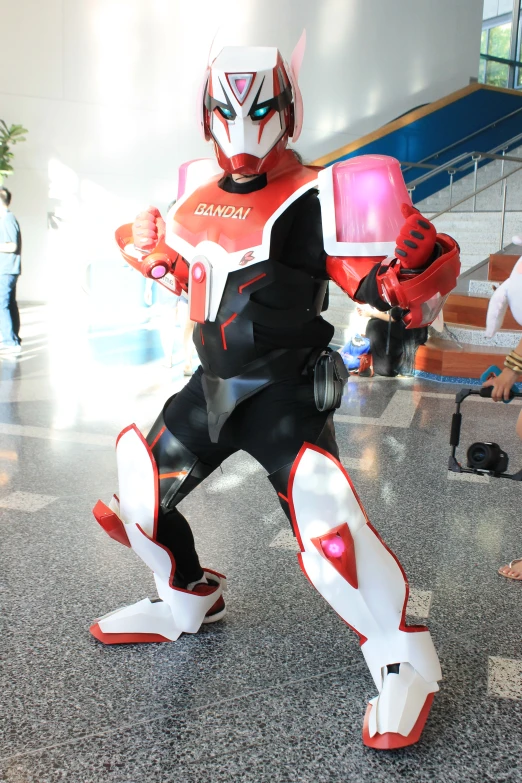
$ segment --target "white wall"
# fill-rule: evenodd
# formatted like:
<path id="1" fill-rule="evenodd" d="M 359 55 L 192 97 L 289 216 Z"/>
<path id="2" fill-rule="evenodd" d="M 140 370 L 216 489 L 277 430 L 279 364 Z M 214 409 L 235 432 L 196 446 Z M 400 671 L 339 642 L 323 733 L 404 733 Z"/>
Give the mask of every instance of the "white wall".
<path id="1" fill-rule="evenodd" d="M 467 84 L 477 74 L 482 12 L 482 0 L 205 0 L 0 0 L 3 68 L 0 72 L 0 117 L 9 123 L 23 123 L 29 130 L 28 141 L 16 148 L 15 175 L 5 182 L 14 194 L 12 207 L 22 226 L 24 241 L 24 270 L 19 289 L 21 299 L 42 300 L 53 294 L 63 297 L 76 286 L 86 263 L 116 262 L 111 233 L 117 224 L 131 220 L 138 207 L 152 202 L 163 208 L 174 197 L 177 167 L 184 160 L 213 153 L 196 133 L 194 101 L 212 40 L 217 33 L 213 52 L 228 44 L 278 45 L 287 60 L 303 27 L 307 28 L 308 44 L 300 80 L 306 106 L 304 128 L 298 147 L 308 160 L 327 153 L 422 103 L 434 100 Z M 47 213 L 59 215 L 61 228 L 47 230 Z"/>

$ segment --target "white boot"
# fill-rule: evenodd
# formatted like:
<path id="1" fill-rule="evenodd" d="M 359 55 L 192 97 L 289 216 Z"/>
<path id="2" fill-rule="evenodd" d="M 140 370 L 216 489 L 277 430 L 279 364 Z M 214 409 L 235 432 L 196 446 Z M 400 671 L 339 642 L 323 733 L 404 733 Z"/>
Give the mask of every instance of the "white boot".
<path id="1" fill-rule="evenodd" d="M 155 600 L 144 599 L 134 604 L 111 612 L 98 619 L 90 628 L 92 634 L 105 644 L 174 641 L 183 633 L 196 633 L 203 623 L 221 619 L 225 612 L 222 594 L 226 586 L 225 576 L 209 569 L 204 570 L 205 582 L 193 583 L 191 591 L 171 586 L 176 566 L 171 553 L 155 540 L 158 503 L 158 481 L 156 464 L 150 448 L 137 428 L 133 425 L 122 431 L 117 441 L 117 453 L 120 501 L 115 496 L 108 507 L 99 500 L 94 510 L 95 518 L 112 538 L 130 547 L 153 571 L 159 599 Z"/>

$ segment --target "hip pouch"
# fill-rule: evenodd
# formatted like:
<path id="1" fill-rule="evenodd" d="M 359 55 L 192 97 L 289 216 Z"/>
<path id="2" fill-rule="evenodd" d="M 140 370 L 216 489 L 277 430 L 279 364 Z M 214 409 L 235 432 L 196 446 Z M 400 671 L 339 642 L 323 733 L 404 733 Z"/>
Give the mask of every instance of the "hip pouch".
<path id="1" fill-rule="evenodd" d="M 322 352 L 316 359 L 313 371 L 314 391 L 315 404 L 318 410 L 322 412 L 335 409 L 340 407 L 343 393 L 344 387 L 348 379 L 349 375 L 342 358 L 339 353 L 328 348 Z"/>

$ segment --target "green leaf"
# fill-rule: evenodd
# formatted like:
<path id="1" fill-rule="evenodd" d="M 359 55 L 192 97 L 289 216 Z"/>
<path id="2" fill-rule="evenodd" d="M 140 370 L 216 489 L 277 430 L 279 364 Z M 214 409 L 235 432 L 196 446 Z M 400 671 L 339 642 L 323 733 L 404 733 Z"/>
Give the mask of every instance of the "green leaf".
<path id="1" fill-rule="evenodd" d="M 14 171 L 9 161 L 15 156 L 11 150 L 11 146 L 26 140 L 25 135 L 28 131 L 21 124 L 12 124 L 9 128 L 4 120 L 0 120 L 0 176 L 5 175 L 7 176 Z"/>

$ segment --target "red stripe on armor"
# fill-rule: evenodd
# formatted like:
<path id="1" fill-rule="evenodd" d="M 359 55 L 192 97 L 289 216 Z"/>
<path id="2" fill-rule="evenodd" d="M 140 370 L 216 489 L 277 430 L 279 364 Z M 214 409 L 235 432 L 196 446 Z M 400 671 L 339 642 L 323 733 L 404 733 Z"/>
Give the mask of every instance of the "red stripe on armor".
<path id="1" fill-rule="evenodd" d="M 228 142 L 230 142 L 230 131 L 228 122 L 221 114 L 218 110 L 219 109 L 215 109 L 213 113 L 214 117 L 218 119 L 224 126 L 227 134 Z"/>
<path id="2" fill-rule="evenodd" d="M 238 288 L 238 293 L 242 293 L 243 289 L 252 284 L 256 282 L 266 276 L 266 273 L 262 273 L 244 284 L 240 285 Z"/>
<path id="3" fill-rule="evenodd" d="M 106 644 L 125 644 L 142 643 L 165 642 L 173 641 L 158 634 L 134 633 L 106 633 L 101 630 L 99 623 L 94 623 L 89 629 L 91 634 L 98 640 Z"/>
<path id="4" fill-rule="evenodd" d="M 116 513 L 109 508 L 106 504 L 99 500 L 96 504 L 93 510 L 93 514 L 96 520 L 108 535 L 114 540 L 130 548 L 131 546 L 126 532 L 124 523 Z"/>
<path id="5" fill-rule="evenodd" d="M 278 496 L 286 502 L 288 503 L 288 498 L 283 495 L 282 493 L 278 492 Z"/>
<path id="6" fill-rule="evenodd" d="M 177 471 L 179 472 L 174 472 L 166 474 L 160 474 L 159 476 L 159 480 L 170 478 L 172 478 L 182 476 L 186 476 L 188 473 L 188 471 Z"/>
<path id="7" fill-rule="evenodd" d="M 271 119 L 274 115 L 276 110 L 272 109 L 271 109 L 266 116 L 260 122 L 258 133 L 258 144 L 260 144 L 263 131 L 266 125 Z"/>
<path id="8" fill-rule="evenodd" d="M 236 317 L 238 313 L 234 313 L 220 328 L 221 329 L 222 341 L 224 350 L 227 350 L 227 347 L 224 330 Z"/>
<path id="9" fill-rule="evenodd" d="M 193 321 L 201 324 L 205 323 L 206 318 L 207 290 L 207 276 L 205 268 L 200 262 L 196 262 L 191 268 L 190 273 L 191 277 L 189 302 L 190 308 L 189 318 Z"/>
<path id="10" fill-rule="evenodd" d="M 165 432 L 166 428 L 164 425 L 154 439 L 150 446 L 151 451 L 152 450 L 159 440 L 164 432 Z"/>
<path id="11" fill-rule="evenodd" d="M 396 749 L 408 746 L 414 744 L 419 740 L 431 708 L 434 697 L 433 693 L 427 695 L 427 697 L 417 720 L 409 735 L 405 736 L 399 733 L 391 732 L 387 732 L 383 734 L 376 733 L 373 737 L 370 737 L 369 728 L 369 716 L 371 711 L 374 707 L 369 704 L 364 719 L 362 736 L 364 745 L 375 749 L 386 750 Z"/>

